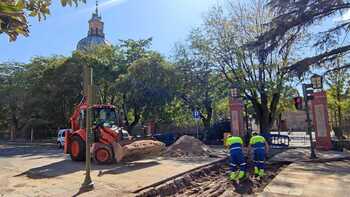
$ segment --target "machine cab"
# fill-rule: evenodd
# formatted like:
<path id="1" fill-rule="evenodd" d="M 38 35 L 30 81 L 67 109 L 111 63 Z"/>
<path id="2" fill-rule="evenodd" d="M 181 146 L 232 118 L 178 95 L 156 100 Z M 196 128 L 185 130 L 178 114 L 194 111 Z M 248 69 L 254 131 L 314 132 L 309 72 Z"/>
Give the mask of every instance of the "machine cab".
<path id="1" fill-rule="evenodd" d="M 94 106 L 93 109 L 93 125 L 96 126 L 101 126 L 110 128 L 118 126 L 118 123 L 117 114 L 115 110 L 114 106 L 104 105 L 100 105 L 98 106 Z"/>

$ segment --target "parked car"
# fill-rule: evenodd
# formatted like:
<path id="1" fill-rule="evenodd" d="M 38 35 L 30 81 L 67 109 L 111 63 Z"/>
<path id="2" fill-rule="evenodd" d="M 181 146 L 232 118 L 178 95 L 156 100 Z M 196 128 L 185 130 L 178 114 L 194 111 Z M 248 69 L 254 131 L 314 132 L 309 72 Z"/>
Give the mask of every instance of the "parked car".
<path id="1" fill-rule="evenodd" d="M 59 149 L 63 148 L 64 146 L 64 144 L 66 132 L 70 132 L 70 129 L 59 129 L 58 132 L 57 141 L 57 145 Z"/>
<path id="2" fill-rule="evenodd" d="M 123 129 L 121 130 L 122 132 L 122 136 L 123 140 L 130 140 L 131 138 L 131 137 L 127 131 Z"/>

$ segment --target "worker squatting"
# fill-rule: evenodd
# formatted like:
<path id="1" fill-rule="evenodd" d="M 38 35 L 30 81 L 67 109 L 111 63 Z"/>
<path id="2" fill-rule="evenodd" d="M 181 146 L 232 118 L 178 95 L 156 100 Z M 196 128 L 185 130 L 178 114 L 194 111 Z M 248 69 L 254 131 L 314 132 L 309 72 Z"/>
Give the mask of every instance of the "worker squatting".
<path id="1" fill-rule="evenodd" d="M 231 172 L 229 175 L 229 180 L 236 181 L 244 179 L 247 175 L 247 165 L 244 154 L 242 149 L 243 147 L 243 141 L 241 137 L 235 136 L 231 136 L 227 138 L 227 146 L 229 146 L 230 152 L 230 166 Z M 263 177 L 265 174 L 265 153 L 267 153 L 269 149 L 268 144 L 264 137 L 257 134 L 258 133 L 254 133 L 249 142 L 248 150 L 248 154 L 252 148 L 253 152 L 254 172 L 256 177 Z"/>

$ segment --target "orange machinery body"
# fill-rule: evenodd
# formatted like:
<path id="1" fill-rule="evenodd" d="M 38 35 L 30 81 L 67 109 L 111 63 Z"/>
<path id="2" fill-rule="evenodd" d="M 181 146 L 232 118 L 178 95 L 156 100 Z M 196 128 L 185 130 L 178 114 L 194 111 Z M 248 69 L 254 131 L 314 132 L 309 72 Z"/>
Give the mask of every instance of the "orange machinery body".
<path id="1" fill-rule="evenodd" d="M 72 132 L 70 132 L 65 135 L 64 152 L 66 154 L 70 154 L 73 160 L 81 161 L 85 159 L 85 143 L 86 139 L 85 116 L 88 106 L 86 102 L 84 101 L 77 105 L 73 114 L 70 119 L 70 121 Z M 113 141 L 119 143 L 122 139 L 121 128 L 111 128 L 100 126 L 98 127 L 94 126 L 93 131 L 92 148 L 91 152 L 98 157 L 97 159 L 107 160 L 110 161 L 114 154 L 112 148 Z M 92 105 L 92 111 L 99 109 L 108 109 L 115 112 L 115 106 L 111 105 Z M 103 161 L 99 163 L 108 163 Z"/>

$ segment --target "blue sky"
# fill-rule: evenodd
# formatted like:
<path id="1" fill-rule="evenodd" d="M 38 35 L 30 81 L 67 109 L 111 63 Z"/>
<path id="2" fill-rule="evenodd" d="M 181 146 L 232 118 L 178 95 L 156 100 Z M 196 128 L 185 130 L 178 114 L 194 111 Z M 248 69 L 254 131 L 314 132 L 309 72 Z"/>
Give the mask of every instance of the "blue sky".
<path id="1" fill-rule="evenodd" d="M 105 29 L 106 39 L 115 45 L 119 39 L 139 39 L 153 37 L 153 49 L 157 50 L 166 56 L 170 55 L 172 49 L 175 43 L 184 40 L 192 28 L 201 23 L 203 14 L 210 9 L 213 5 L 217 4 L 218 0 L 100 0 L 100 12 L 102 12 L 102 18 L 105 23 Z M 38 22 L 36 18 L 30 18 L 30 37 L 20 37 L 14 42 L 9 42 L 8 37 L 4 34 L 0 34 L 0 62 L 7 61 L 13 61 L 26 62 L 35 56 L 48 56 L 56 54 L 61 55 L 70 55 L 75 48 L 78 41 L 82 38 L 86 36 L 88 29 L 88 22 L 94 9 L 95 1 L 91 0 L 87 0 L 87 4 L 71 8 L 64 8 L 60 6 L 56 0 L 51 8 L 51 15 L 44 21 Z"/>

